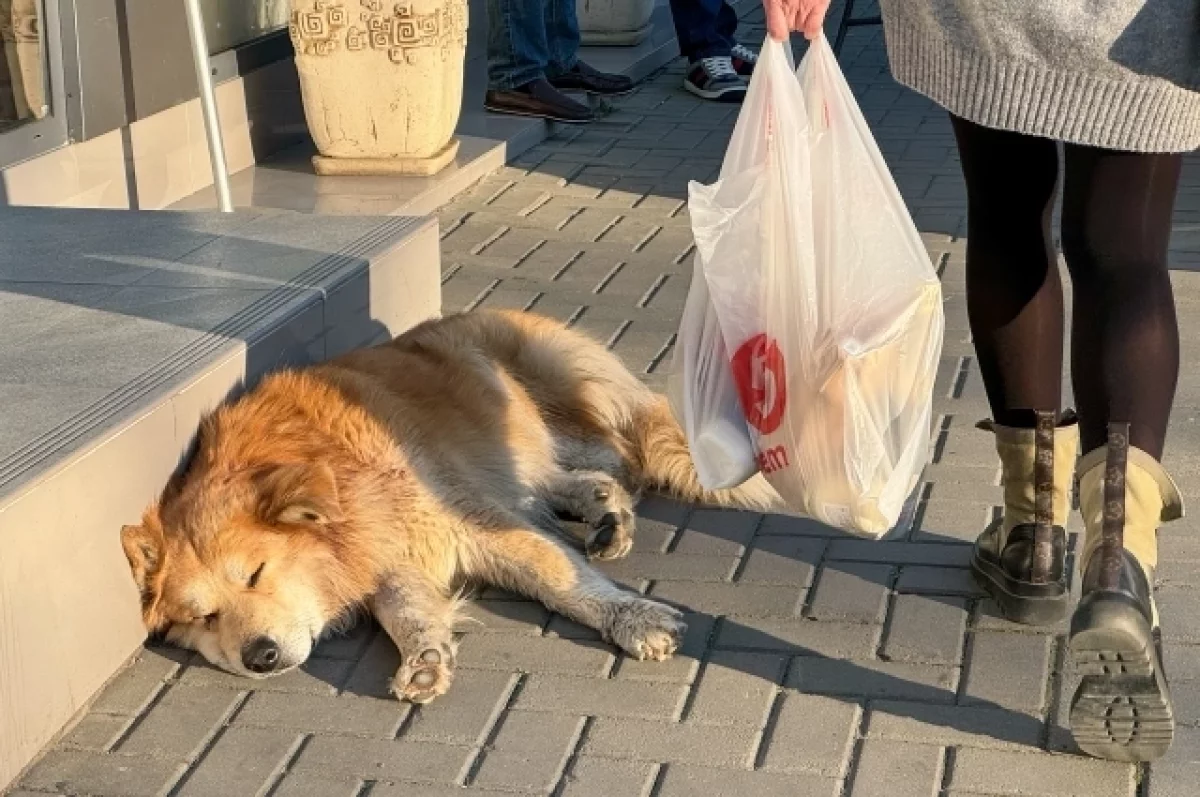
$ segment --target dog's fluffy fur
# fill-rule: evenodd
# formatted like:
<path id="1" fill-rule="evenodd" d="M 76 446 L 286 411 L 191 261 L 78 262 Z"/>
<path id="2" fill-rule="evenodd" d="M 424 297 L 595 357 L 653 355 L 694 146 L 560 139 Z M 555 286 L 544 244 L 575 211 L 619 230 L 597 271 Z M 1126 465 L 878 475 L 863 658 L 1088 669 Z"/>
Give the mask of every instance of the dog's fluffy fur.
<path id="1" fill-rule="evenodd" d="M 445 692 L 453 676 L 455 597 L 464 581 L 482 582 L 538 599 L 551 609 L 597 630 L 635 658 L 663 659 L 674 653 L 684 629 L 677 610 L 614 586 L 563 539 L 559 515 L 577 516 L 592 529 L 583 542 L 588 557 L 603 559 L 624 556 L 632 546 L 634 496 L 653 487 L 681 499 L 767 509 L 775 497 L 760 477 L 733 491 L 708 492 L 699 485 L 682 433 L 663 398 L 652 393 L 599 344 L 548 319 L 524 313 L 476 312 L 424 323 L 391 342 L 316 366 L 269 376 L 249 393 L 217 410 L 202 422 L 195 456 L 138 525 L 124 527 L 121 540 L 142 596 L 145 625 L 234 673 L 259 676 L 286 671 L 305 661 L 319 637 L 358 607 L 369 609 L 402 653 L 392 691 L 400 698 L 423 703 Z"/>

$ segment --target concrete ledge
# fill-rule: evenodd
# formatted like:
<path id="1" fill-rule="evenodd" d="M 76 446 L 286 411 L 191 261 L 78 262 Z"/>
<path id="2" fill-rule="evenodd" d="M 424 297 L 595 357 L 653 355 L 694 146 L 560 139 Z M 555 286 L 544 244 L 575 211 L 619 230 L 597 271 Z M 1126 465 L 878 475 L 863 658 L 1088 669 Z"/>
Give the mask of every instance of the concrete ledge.
<path id="1" fill-rule="evenodd" d="M 276 367 L 323 359 L 401 331 L 440 312 L 438 233 L 435 221 L 406 218 L 337 218 L 254 211 L 230 215 L 16 208 L 0 211 L 0 315 L 6 322 L 0 349 L 0 567 L 0 788 L 11 781 L 144 641 L 137 599 L 118 540 L 120 525 L 136 520 L 182 459 L 202 414 L 243 384 Z"/>

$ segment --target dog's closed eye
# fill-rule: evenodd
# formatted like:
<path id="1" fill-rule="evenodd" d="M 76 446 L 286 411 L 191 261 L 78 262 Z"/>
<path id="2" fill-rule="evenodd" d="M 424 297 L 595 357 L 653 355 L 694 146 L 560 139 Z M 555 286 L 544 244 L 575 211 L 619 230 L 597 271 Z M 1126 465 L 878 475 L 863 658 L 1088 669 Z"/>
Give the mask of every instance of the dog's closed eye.
<path id="1" fill-rule="evenodd" d="M 248 589 L 255 589 L 265 566 L 264 562 L 255 570 L 248 580 L 247 585 Z"/>
<path id="2" fill-rule="evenodd" d="M 195 619 L 194 622 L 202 622 L 205 626 L 210 628 L 215 625 L 219 618 L 219 612 L 212 612 L 201 617 Z"/>

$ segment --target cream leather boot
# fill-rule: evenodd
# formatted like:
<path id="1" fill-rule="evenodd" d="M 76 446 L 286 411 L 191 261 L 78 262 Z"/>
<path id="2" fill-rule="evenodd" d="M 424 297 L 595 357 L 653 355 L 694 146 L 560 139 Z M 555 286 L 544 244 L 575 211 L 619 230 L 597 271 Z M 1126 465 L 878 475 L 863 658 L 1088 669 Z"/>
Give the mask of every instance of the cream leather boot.
<path id="1" fill-rule="evenodd" d="M 1177 487 L 1160 463 L 1146 453 L 1129 445 L 1128 424 L 1111 424 L 1108 446 L 1083 456 L 1079 466 L 1080 506 L 1087 532 L 1079 569 L 1083 575 L 1081 599 L 1071 621 L 1070 650 L 1082 680 L 1071 703 L 1070 724 L 1079 748 L 1095 757 L 1128 762 L 1152 761 L 1162 756 L 1171 744 L 1174 729 L 1173 710 L 1162 663 L 1159 623 L 1153 596 L 1154 571 L 1157 564 L 1157 530 L 1160 524 L 1183 517 L 1183 504 Z"/>
<path id="2" fill-rule="evenodd" d="M 1035 429 L 1010 428 L 985 421 L 980 427 L 994 432 L 1001 462 L 1004 493 L 1004 516 L 984 531 L 976 541 L 971 566 L 976 579 L 995 601 L 1005 617 L 1015 622 L 1034 625 L 1052 624 L 1067 616 L 1069 593 L 1065 564 L 1066 548 L 1065 526 L 1071 506 L 1071 493 L 1079 436 L 1074 413 L 1066 413 L 1058 420 L 1053 412 L 1038 412 Z"/>

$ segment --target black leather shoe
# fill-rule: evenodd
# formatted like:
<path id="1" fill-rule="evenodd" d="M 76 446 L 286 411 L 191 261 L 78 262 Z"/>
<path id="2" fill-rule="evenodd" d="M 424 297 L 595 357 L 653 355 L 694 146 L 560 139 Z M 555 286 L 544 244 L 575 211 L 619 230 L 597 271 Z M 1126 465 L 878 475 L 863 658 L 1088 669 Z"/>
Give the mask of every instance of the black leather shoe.
<path id="1" fill-rule="evenodd" d="M 1066 533 L 1064 527 L 1054 524 L 1055 437 L 1057 426 L 1054 413 L 1038 413 L 1034 437 L 1034 482 L 1035 522 L 1014 526 L 1001 546 L 1003 520 L 997 520 L 980 535 L 974 546 L 971 568 L 977 581 L 995 601 L 1004 617 L 1014 622 L 1031 625 L 1050 625 L 1066 617 L 1069 600 L 1066 567 Z M 1073 416 L 1067 415 L 1063 422 L 1074 423 Z"/>
<path id="2" fill-rule="evenodd" d="M 513 90 L 489 90 L 485 97 L 485 108 L 491 112 L 537 118 L 568 124 L 579 124 L 594 121 L 595 115 L 591 108 L 565 95 L 544 79 L 539 79 Z"/>
<path id="3" fill-rule="evenodd" d="M 1082 596 L 1071 621 L 1069 645 L 1076 670 L 1083 676 L 1071 702 L 1070 725 L 1076 743 L 1087 754 L 1103 759 L 1126 762 L 1155 761 L 1166 753 L 1174 737 L 1173 709 L 1162 661 L 1160 632 L 1155 626 L 1151 587 L 1144 570 L 1129 551 L 1120 549 L 1117 573 L 1105 573 L 1103 548 L 1095 553 L 1083 577 Z"/>
<path id="4" fill-rule="evenodd" d="M 636 87 L 634 81 L 623 75 L 604 73 L 581 61 L 577 61 L 574 67 L 569 71 L 551 79 L 551 84 L 560 90 L 573 91 L 582 91 L 593 94 L 609 96 L 618 96 L 631 93 Z"/>

